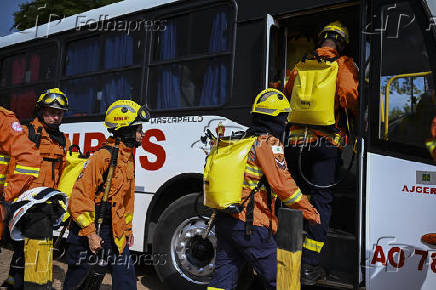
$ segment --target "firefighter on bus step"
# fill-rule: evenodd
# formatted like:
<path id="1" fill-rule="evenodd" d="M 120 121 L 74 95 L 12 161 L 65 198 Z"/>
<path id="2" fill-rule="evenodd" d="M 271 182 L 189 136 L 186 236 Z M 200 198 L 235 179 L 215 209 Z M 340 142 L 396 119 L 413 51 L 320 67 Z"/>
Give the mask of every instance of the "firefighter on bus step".
<path id="1" fill-rule="evenodd" d="M 141 143 L 143 137 L 142 124 L 149 116 L 145 108 L 130 100 L 117 100 L 106 110 L 105 125 L 112 136 L 108 138 L 103 147 L 90 157 L 78 178 L 73 188 L 69 204 L 69 208 L 73 221 L 67 238 L 68 248 L 66 254 L 68 269 L 64 283 L 64 289 L 76 289 L 80 287 L 98 289 L 104 277 L 104 271 L 110 268 L 113 289 L 136 289 L 136 278 L 134 266 L 130 257 L 129 250 L 134 241 L 132 230 L 132 223 L 134 207 L 135 178 L 134 173 L 134 151 Z M 106 205 L 102 202 L 111 161 L 112 155 L 118 145 L 118 154 L 112 175 Z M 96 252 L 109 263 L 103 270 L 90 265 L 91 259 Z M 100 207 L 104 208 L 100 237 L 96 232 L 96 223 L 99 219 Z M 103 251 L 99 251 L 102 247 Z"/>
<path id="2" fill-rule="evenodd" d="M 336 171 L 341 161 L 341 147 L 348 143 L 347 136 L 350 132 L 351 117 L 357 117 L 358 103 L 358 72 L 352 58 L 341 54 L 349 41 L 348 29 L 339 21 L 335 21 L 324 27 L 319 34 L 319 47 L 313 53 L 313 59 L 304 59 L 295 66 L 284 89 L 285 94 L 290 98 L 291 106 L 291 112 L 288 119 L 290 126 L 288 145 L 285 150 L 285 154 L 291 174 L 304 193 L 311 196 L 310 201 L 320 214 L 321 218 L 321 225 L 306 224 L 307 235 L 303 244 L 301 283 L 311 285 L 324 276 L 324 271 L 320 265 L 320 254 L 326 240 L 331 216 L 331 203 L 333 199 L 333 189 L 329 186 L 336 182 Z M 314 82 L 323 80 L 323 85 Z"/>
<path id="3" fill-rule="evenodd" d="M 258 136 L 250 149 L 245 167 L 242 195 L 242 200 L 246 199 L 262 180 L 262 185 L 258 191 L 254 193 L 253 207 L 247 206 L 239 213 L 229 214 L 218 211 L 215 223 L 215 231 L 217 238 L 217 248 L 214 273 L 207 289 L 235 289 L 239 275 L 246 263 L 250 264 L 262 279 L 267 289 L 276 289 L 277 261 L 277 244 L 272 236 L 277 230 L 277 219 L 274 206 L 277 196 L 288 207 L 302 210 L 304 218 L 311 222 L 319 224 L 320 218 L 318 213 L 295 183 L 288 171 L 284 155 L 283 145 L 280 141 L 284 132 L 290 107 L 287 99 L 281 92 L 275 89 L 266 89 L 256 96 L 252 109 L 252 125 L 245 134 Z"/>
<path id="4" fill-rule="evenodd" d="M 24 131 L 28 137 L 35 145 L 43 159 L 39 176 L 37 179 L 32 182 L 30 188 L 34 188 L 43 186 L 57 189 L 59 184 L 59 180 L 65 166 L 66 160 L 66 150 L 70 145 L 70 141 L 59 129 L 64 114 L 69 108 L 68 100 L 65 94 L 57 88 L 53 88 L 48 90 L 41 94 L 35 105 L 34 114 L 35 118 L 30 122 L 25 124 Z M 24 255 L 24 241 L 14 242 L 14 252 L 10 266 L 9 275 L 3 286 L 21 289 L 24 284 L 24 266 L 25 262 Z M 47 277 L 47 283 L 51 283 L 51 277 Z"/>

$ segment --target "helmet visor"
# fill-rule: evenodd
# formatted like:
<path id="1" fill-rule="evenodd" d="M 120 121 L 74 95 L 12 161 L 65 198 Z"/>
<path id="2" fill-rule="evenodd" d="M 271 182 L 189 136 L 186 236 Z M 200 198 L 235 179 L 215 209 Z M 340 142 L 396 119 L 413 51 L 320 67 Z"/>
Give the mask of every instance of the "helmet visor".
<path id="1" fill-rule="evenodd" d="M 134 121 L 130 123 L 130 126 L 140 124 L 149 120 L 150 118 L 150 114 L 146 108 L 147 107 L 143 106 L 138 110 L 137 116 Z"/>
<path id="2" fill-rule="evenodd" d="M 46 95 L 45 95 L 43 99 L 41 101 L 43 105 L 50 106 L 55 104 L 56 103 L 61 107 L 58 107 L 64 110 L 67 110 L 68 106 L 68 101 L 66 97 L 64 95 L 60 94 L 51 93 Z"/>

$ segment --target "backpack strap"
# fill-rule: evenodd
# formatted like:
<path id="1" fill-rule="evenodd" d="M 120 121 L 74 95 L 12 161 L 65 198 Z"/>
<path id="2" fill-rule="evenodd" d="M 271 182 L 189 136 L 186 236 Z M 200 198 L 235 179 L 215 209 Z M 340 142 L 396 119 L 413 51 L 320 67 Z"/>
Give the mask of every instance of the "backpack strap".
<path id="1" fill-rule="evenodd" d="M 245 198 L 241 204 L 243 207 L 248 198 L 249 200 L 247 206 L 246 216 L 245 233 L 246 238 L 249 239 L 252 233 L 252 231 L 254 220 L 254 196 L 256 192 L 258 192 L 263 185 L 268 184 L 266 177 L 266 175 L 264 174 L 254 189 L 252 189 L 249 195 Z M 270 195 L 270 189 L 268 192 L 268 186 L 267 189 L 268 195 Z"/>
<path id="2" fill-rule="evenodd" d="M 100 195 L 99 194 L 104 192 L 104 186 L 106 182 L 107 177 L 110 165 L 104 172 L 103 174 L 103 178 L 102 182 L 98 187 L 96 193 L 96 195 Z M 109 145 L 105 145 L 101 147 L 98 150 L 104 149 L 108 151 L 108 152 L 112 154 L 112 149 L 113 147 Z"/>
<path id="3" fill-rule="evenodd" d="M 35 130 L 34 126 L 30 123 L 26 123 L 24 124 L 28 129 L 28 136 L 29 140 L 35 143 L 37 149 L 39 149 L 41 140 L 43 126 L 38 127 L 37 132 Z"/>

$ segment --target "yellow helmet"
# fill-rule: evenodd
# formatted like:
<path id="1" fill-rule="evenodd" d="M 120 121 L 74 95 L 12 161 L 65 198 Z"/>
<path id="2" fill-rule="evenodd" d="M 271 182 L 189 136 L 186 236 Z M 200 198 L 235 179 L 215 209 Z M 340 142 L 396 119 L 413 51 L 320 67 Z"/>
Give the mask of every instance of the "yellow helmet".
<path id="1" fill-rule="evenodd" d="M 251 113 L 256 113 L 263 114 L 275 117 L 282 113 L 290 113 L 290 104 L 288 100 L 284 94 L 278 90 L 273 88 L 269 88 L 260 92 L 256 97 L 254 103 L 252 107 Z"/>
<path id="2" fill-rule="evenodd" d="M 58 88 L 47 89 L 44 93 L 42 93 L 36 103 L 37 107 L 43 106 L 50 107 L 63 110 L 68 112 L 69 105 L 68 100 L 65 94 Z"/>
<path id="3" fill-rule="evenodd" d="M 137 125 L 148 120 L 150 116 L 148 112 L 144 106 L 141 106 L 135 102 L 131 100 L 117 100 L 109 106 L 106 112 L 105 123 L 104 122 L 105 127 L 111 130 L 118 130 L 123 127 L 127 127 Z"/>
<path id="4" fill-rule="evenodd" d="M 330 23 L 323 28 L 319 34 L 319 39 L 321 40 L 329 38 L 333 38 L 337 40 L 342 40 L 338 38 L 340 37 L 347 43 L 349 43 L 349 33 L 347 27 L 343 25 L 340 21 L 335 21 Z"/>

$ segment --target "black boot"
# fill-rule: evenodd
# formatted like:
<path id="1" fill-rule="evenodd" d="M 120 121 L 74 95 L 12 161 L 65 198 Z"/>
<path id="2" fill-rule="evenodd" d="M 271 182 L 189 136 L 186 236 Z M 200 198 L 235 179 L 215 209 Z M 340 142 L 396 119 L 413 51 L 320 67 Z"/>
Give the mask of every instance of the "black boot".
<path id="1" fill-rule="evenodd" d="M 319 265 L 301 264 L 301 284 L 304 285 L 315 285 L 318 280 L 325 279 L 326 274 L 323 268 Z"/>

